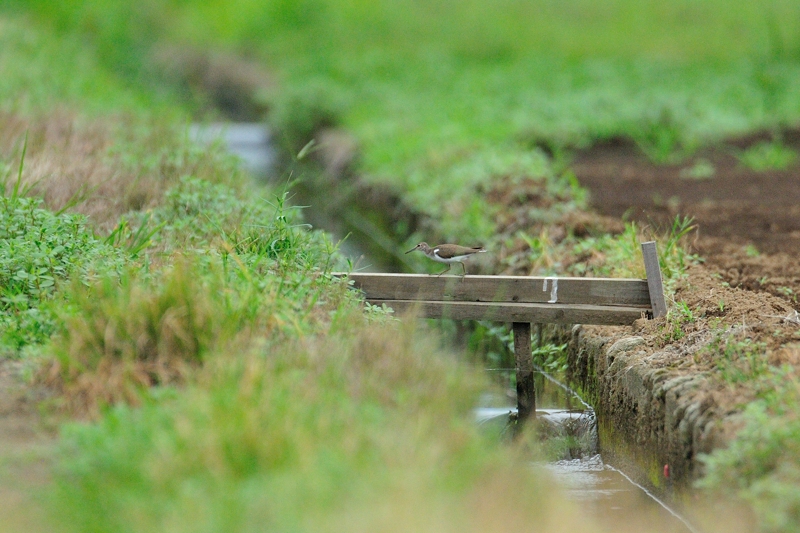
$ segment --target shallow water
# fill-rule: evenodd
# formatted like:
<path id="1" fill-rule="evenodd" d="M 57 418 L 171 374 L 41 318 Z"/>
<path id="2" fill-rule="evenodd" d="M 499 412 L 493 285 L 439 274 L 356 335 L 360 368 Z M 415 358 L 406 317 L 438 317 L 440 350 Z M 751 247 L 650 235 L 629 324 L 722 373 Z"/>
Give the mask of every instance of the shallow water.
<path id="1" fill-rule="evenodd" d="M 696 529 L 682 516 L 643 487 L 632 480 L 623 472 L 603 462 L 600 453 L 590 457 L 549 463 L 546 467 L 564 488 L 568 497 L 581 503 L 580 507 L 601 526 L 611 531 L 643 531 L 657 533 L 695 533 Z"/>
<path id="2" fill-rule="evenodd" d="M 578 503 L 588 520 L 611 532 L 697 533 L 697 529 L 667 503 L 657 497 L 645 487 L 637 483 L 621 469 L 605 462 L 599 450 L 595 414 L 589 405 L 568 388 L 543 373 L 537 376 L 537 421 L 541 423 L 547 439 L 569 438 L 572 444 L 561 451 L 567 458 L 543 464 L 561 486 L 568 497 Z M 503 406 L 480 407 L 475 410 L 475 418 L 482 427 L 505 434 L 510 431 L 509 416 L 516 413 L 516 407 L 509 403 Z M 497 403 L 497 398 L 485 397 L 487 403 Z"/>
<path id="3" fill-rule="evenodd" d="M 228 151 L 241 159 L 245 168 L 257 177 L 264 177 L 275 170 L 277 159 L 277 153 L 272 141 L 271 132 L 261 123 L 211 123 L 209 124 L 191 124 L 188 134 L 191 140 L 203 145 L 207 145 L 217 142 L 223 143 Z"/>

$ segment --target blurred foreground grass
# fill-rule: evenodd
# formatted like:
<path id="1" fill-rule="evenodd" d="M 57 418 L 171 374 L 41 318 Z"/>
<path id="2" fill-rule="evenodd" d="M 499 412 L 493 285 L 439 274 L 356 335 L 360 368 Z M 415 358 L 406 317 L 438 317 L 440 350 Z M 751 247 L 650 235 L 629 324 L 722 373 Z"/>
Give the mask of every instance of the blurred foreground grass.
<path id="1" fill-rule="evenodd" d="M 523 524 L 537 523 L 545 531 L 570 530 L 569 519 L 556 514 L 561 505 L 545 487 L 545 474 L 530 475 L 525 462 L 517 463 L 511 450 L 478 433 L 470 412 L 484 383 L 474 370 L 431 352 L 408 328 L 395 324 L 363 326 L 361 316 L 339 316 L 333 332 L 291 340 L 210 353 L 195 382 L 181 391 L 160 389 L 137 410 L 122 406 L 107 412 L 98 425 L 65 427 L 62 442 L 66 460 L 59 472 L 59 515 L 75 525 L 69 531 L 344 531 L 513 531 Z"/>

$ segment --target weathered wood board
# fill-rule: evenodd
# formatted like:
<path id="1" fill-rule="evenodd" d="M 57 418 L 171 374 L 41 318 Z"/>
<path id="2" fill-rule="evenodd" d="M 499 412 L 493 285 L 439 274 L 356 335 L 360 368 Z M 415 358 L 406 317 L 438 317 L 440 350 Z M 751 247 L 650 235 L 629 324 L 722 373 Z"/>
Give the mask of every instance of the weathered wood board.
<path id="1" fill-rule="evenodd" d="M 482 320 L 504 322 L 514 322 L 570 324 L 628 325 L 645 314 L 650 308 L 622 306 L 603 306 L 575 304 L 484 302 L 458 302 L 395 300 L 384 300 L 368 298 L 368 302 L 375 305 L 385 304 L 399 314 L 412 314 L 421 318 L 429 318 L 463 320 Z"/>
<path id="2" fill-rule="evenodd" d="M 437 276 L 418 274 L 353 273 L 348 274 L 355 287 L 363 291 L 368 299 L 388 300 L 462 301 L 485 302 L 544 303 L 603 305 L 650 306 L 650 297 L 647 280 L 632 279 L 556 277 L 498 276 L 470 275 L 464 277 L 456 276 Z"/>

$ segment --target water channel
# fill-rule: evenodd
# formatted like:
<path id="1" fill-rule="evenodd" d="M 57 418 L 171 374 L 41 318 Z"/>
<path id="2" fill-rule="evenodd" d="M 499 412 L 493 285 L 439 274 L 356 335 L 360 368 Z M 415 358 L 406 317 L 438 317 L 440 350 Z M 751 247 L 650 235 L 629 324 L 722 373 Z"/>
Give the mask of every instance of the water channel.
<path id="1" fill-rule="evenodd" d="M 536 382 L 536 417 L 547 437 L 546 443 L 557 443 L 561 458 L 543 464 L 570 498 L 577 502 L 588 518 L 609 532 L 698 533 L 697 529 L 670 504 L 657 497 L 653 492 L 633 479 L 624 466 L 604 458 L 598 438 L 596 417 L 592 408 L 573 391 L 544 372 L 538 372 Z M 190 137 L 200 143 L 222 141 L 228 150 L 242 159 L 245 167 L 256 177 L 264 177 L 275 171 L 277 154 L 272 144 L 269 132 L 260 124 L 232 124 L 193 125 L 190 130 Z M 487 397 L 484 404 L 475 409 L 476 422 L 488 431 L 496 431 L 504 434 L 510 431 L 510 418 L 515 415 L 516 405 L 510 398 Z M 352 254 L 355 263 L 361 254 L 353 244 L 342 252 Z"/>
<path id="2" fill-rule="evenodd" d="M 598 438 L 595 411 L 573 391 L 544 372 L 538 371 L 536 377 L 536 421 L 543 426 L 542 432 L 546 437 L 545 445 L 554 443 L 560 458 L 543 464 L 561 486 L 569 498 L 576 501 L 589 518 L 609 532 L 698 533 L 697 529 L 669 504 L 627 474 L 622 466 L 604 459 Z M 477 422 L 493 431 L 508 432 L 510 415 L 515 415 L 516 407 L 510 400 L 504 407 L 496 407 L 498 397 L 486 397 L 486 403 L 494 407 L 477 407 L 475 414 Z"/>

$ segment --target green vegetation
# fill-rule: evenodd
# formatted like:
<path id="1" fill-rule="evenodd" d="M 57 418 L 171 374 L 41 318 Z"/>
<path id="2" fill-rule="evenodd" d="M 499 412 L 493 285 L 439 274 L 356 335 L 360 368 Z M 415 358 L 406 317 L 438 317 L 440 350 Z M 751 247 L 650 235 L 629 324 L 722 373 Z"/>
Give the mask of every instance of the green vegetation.
<path id="1" fill-rule="evenodd" d="M 800 410 L 800 384 L 793 369 L 787 366 L 759 373 L 758 390 L 759 397 L 745 407 L 742 419 L 744 426 L 730 446 L 703 457 L 707 473 L 700 486 L 729 494 L 747 501 L 756 512 L 762 531 L 771 533 L 795 530 L 800 519 L 800 501 L 797 487 L 800 482 L 800 473 L 797 466 L 797 458 L 800 451 L 800 422 L 797 417 Z"/>
<path id="2" fill-rule="evenodd" d="M 41 200 L 13 195 L 0 197 L 0 313 L 0 352 L 15 352 L 25 345 L 42 342 L 54 333 L 56 321 L 53 308 L 47 305 L 56 295 L 60 287 L 71 278 L 85 283 L 100 272 L 114 272 L 125 264 L 124 255 L 98 238 L 86 227 L 85 218 L 81 215 L 52 212 L 41 208 Z"/>
<path id="3" fill-rule="evenodd" d="M 689 167 L 682 170 L 680 174 L 681 178 L 700 181 L 708 180 L 713 178 L 716 170 L 713 164 L 706 159 L 700 158 Z"/>
<path id="4" fill-rule="evenodd" d="M 717 332 L 713 340 L 704 349 L 713 354 L 720 378 L 729 383 L 750 382 L 759 379 L 770 369 L 766 358 L 766 346 L 762 343 L 754 342 L 749 338 L 738 339 L 737 332 Z"/>
<path id="5" fill-rule="evenodd" d="M 62 32 L 57 35 L 33 23 L 29 17 L 9 16 L 7 5 L 0 14 L 0 63 L 3 67 L 3 83 L 0 89 L 0 109 L 5 112 L 34 113 L 43 109 L 51 110 L 59 105 L 78 106 L 85 112 L 92 114 L 135 110 L 140 115 L 156 112 L 167 113 L 166 100 L 154 92 L 134 89 L 111 70 L 103 66 L 96 56 L 87 49 L 85 40 L 72 32 Z"/>
<path id="6" fill-rule="evenodd" d="M 683 277 L 688 266 L 698 259 L 687 251 L 685 245 L 685 238 L 694 228 L 692 218 L 677 216 L 668 231 L 662 234 L 654 234 L 652 230 L 646 231 L 633 222 L 626 223 L 622 232 L 616 235 L 605 234 L 578 239 L 574 238 L 564 241 L 571 245 L 570 255 L 583 260 L 569 266 L 568 270 L 578 275 L 586 275 L 637 278 L 646 278 L 640 243 L 656 239 L 659 261 L 666 292 L 672 292 L 675 283 Z"/>
<path id="7" fill-rule="evenodd" d="M 59 393 L 46 404 L 62 415 L 91 421 L 63 425 L 54 464 L 54 491 L 45 501 L 50 523 L 64 531 L 229 530 L 485 530 L 490 525 L 555 521 L 560 502 L 543 489 L 544 478 L 517 468 L 516 453 L 477 431 L 470 410 L 488 384 L 479 372 L 430 347 L 423 336 L 373 306 L 365 314 L 355 294 L 328 273 L 342 262 L 333 243 L 322 233 L 310 230 L 286 193 L 256 189 L 218 148 L 197 150 L 179 135 L 181 109 L 157 117 L 143 98 L 129 100 L 128 117 L 88 120 L 84 114 L 113 103 L 123 89 L 110 83 L 108 99 L 87 105 L 68 92 L 52 94 L 27 108 L 10 109 L 1 123 L 7 132 L 30 131 L 25 157 L 17 141 L 4 145 L 3 247 L 3 348 L 20 357 L 36 354 L 34 380 Z M 530 506 L 511 505 L 519 494 L 531 494 Z M 44 42 L 41 54 L 54 54 L 59 41 Z M 76 106 L 68 114 L 48 114 L 57 105 Z M 83 75 L 103 77 L 103 68 L 96 64 Z M 24 63 L 28 50 L 15 50 L 14 62 Z M 13 172 L 24 157 L 21 173 Z"/>
<path id="8" fill-rule="evenodd" d="M 613 232 L 590 224 L 578 232 L 569 218 L 587 207 L 587 198 L 569 169 L 574 148 L 619 137 L 631 140 L 656 163 L 679 163 L 725 135 L 785 127 L 799 121 L 800 7 L 778 0 L 756 3 L 611 0 L 448 2 L 302 0 L 145 2 L 9 0 L 0 9 L 0 179 L 0 350 L 21 359 L 35 348 L 36 380 L 59 394 L 48 404 L 61 416 L 87 419 L 63 425 L 48 511 L 63 531 L 256 530 L 516 531 L 535 523 L 544 530 L 575 530 L 578 521 L 545 486 L 546 478 L 518 468 L 517 446 L 503 447 L 473 427 L 471 410 L 489 380 L 431 345 L 432 333 L 393 320 L 387 310 L 364 304 L 329 272 L 346 266 L 329 237 L 308 227 L 288 191 L 256 188 L 219 146 L 198 149 L 185 136 L 189 120 L 215 118 L 209 61 L 217 52 L 245 58 L 268 69 L 275 83 L 253 82 L 244 97 L 265 108 L 286 155 L 296 154 L 325 128 L 344 127 L 358 141 L 358 176 L 396 191 L 445 240 L 487 242 L 509 251 L 501 267 L 529 273 L 642 276 L 639 242 L 653 233 L 629 222 Z M 796 479 L 790 453 L 796 443 L 790 382 L 773 397 L 766 391 L 744 416 L 749 425 L 730 453 L 758 452 L 757 429 L 770 413 L 787 421 L 770 427 L 769 445 L 752 472 L 723 452 L 708 459 L 709 485 L 720 486 L 738 474 L 737 494 L 752 502 L 768 527 L 782 528 L 797 510 L 782 496 Z M 768 379 L 760 345 L 720 337 L 713 347 L 723 355 L 716 368 L 729 384 Z M 693 259 L 681 244 L 692 221 L 678 219 L 660 240 L 660 261 L 669 289 Z M 741 153 L 742 163 L 757 169 L 784 168 L 797 156 L 777 141 Z M 486 360 L 501 360 L 507 330 L 479 328 L 471 342 L 492 348 Z M 679 302 L 669 312 L 673 341 L 694 321 L 693 310 Z M 560 349 L 546 347 L 536 354 L 547 369 L 564 369 Z M 708 180 L 715 170 L 698 160 L 685 176 Z"/>
<path id="9" fill-rule="evenodd" d="M 407 531 L 409 526 L 421 531 L 480 531 L 488 521 L 519 520 L 547 517 L 539 476 L 514 475 L 508 453 L 478 432 L 468 419 L 482 383 L 468 367 L 454 368 L 450 360 L 434 356 L 398 325 L 363 328 L 360 318 L 352 315 L 338 319 L 335 332 L 281 344 L 273 341 L 230 360 L 230 354 L 216 353 L 193 385 L 181 391 L 161 390 L 136 410 L 121 406 L 108 412 L 98 425 L 67 427 L 63 441 L 65 456 L 71 457 L 60 474 L 60 511 L 76 531 L 145 531 L 164 528 L 173 531 L 268 530 L 321 531 Z M 530 510 L 510 512 L 509 502 L 528 493 Z M 435 519 L 443 513 L 448 517 L 446 524 Z"/>
<path id="10" fill-rule="evenodd" d="M 778 142 L 761 142 L 743 151 L 737 155 L 741 163 L 745 166 L 755 171 L 778 170 L 784 170 L 796 161 L 798 156 L 796 151 Z"/>
<path id="11" fill-rule="evenodd" d="M 88 38 L 101 61 L 122 75 L 123 80 L 154 84 L 192 67 L 182 64 L 167 74 L 153 59 L 168 50 L 222 48 L 259 61 L 273 71 L 280 84 L 279 91 L 262 86 L 253 97 L 270 104 L 270 119 L 289 151 L 296 153 L 322 128 L 341 125 L 355 135 L 361 147 L 359 169 L 364 176 L 399 189 L 414 208 L 442 222 L 445 240 L 464 234 L 482 241 L 492 233 L 491 213 L 473 204 L 477 184 L 489 185 L 506 177 L 491 160 L 525 161 L 541 145 L 554 152 L 617 136 L 633 139 L 656 162 L 678 161 L 700 146 L 728 135 L 792 124 L 800 118 L 800 100 L 791 88 L 800 82 L 798 27 L 800 16 L 797 5 L 776 0 L 742 6 L 719 0 L 698 3 L 617 0 L 599 5 L 587 0 L 571 0 L 557 4 L 513 0 L 485 3 L 343 2 L 328 0 L 238 2 L 159 2 L 142 6 L 120 2 L 75 2 L 63 5 L 37 1 L 11 2 L 60 32 Z M 191 80 L 181 80 L 191 92 Z"/>

